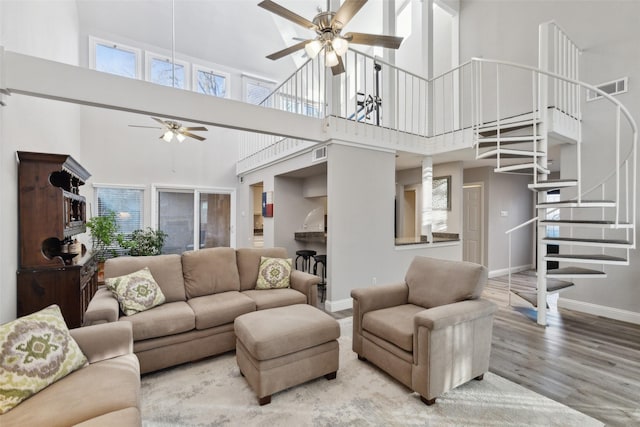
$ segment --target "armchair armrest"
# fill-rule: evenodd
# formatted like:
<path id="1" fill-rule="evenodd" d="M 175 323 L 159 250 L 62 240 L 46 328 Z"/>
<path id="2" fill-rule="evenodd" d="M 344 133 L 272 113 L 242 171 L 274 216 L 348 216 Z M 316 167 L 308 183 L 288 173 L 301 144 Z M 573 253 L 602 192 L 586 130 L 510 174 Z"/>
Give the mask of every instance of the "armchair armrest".
<path id="1" fill-rule="evenodd" d="M 90 363 L 93 363 L 132 353 L 133 351 L 133 336 L 131 322 L 115 322 L 78 328 L 70 330 L 71 335 L 78 344 Z"/>
<path id="2" fill-rule="evenodd" d="M 497 305 L 490 301 L 481 299 L 475 300 L 468 300 L 436 307 L 422 311 L 416 314 L 414 318 L 414 323 L 416 330 L 421 326 L 425 327 L 431 331 L 451 326 L 483 317 L 491 315 L 498 309 Z M 417 332 L 414 336 L 418 336 Z"/>
<path id="3" fill-rule="evenodd" d="M 365 313 L 376 310 L 404 304 L 406 304 L 408 299 L 408 288 L 405 282 L 396 283 L 366 288 L 352 289 L 351 296 L 353 300 L 353 333 L 352 350 L 362 357 L 362 319 Z"/>
<path id="4" fill-rule="evenodd" d="M 119 305 L 117 301 L 109 290 L 105 288 L 99 288 L 89 304 L 83 320 L 83 326 L 89 326 L 103 323 L 116 322 L 119 317 Z"/>
<path id="5" fill-rule="evenodd" d="M 292 270 L 290 278 L 290 287 L 302 293 L 307 297 L 307 303 L 315 307 L 317 300 L 317 286 L 320 281 L 320 277 L 298 270 Z"/>

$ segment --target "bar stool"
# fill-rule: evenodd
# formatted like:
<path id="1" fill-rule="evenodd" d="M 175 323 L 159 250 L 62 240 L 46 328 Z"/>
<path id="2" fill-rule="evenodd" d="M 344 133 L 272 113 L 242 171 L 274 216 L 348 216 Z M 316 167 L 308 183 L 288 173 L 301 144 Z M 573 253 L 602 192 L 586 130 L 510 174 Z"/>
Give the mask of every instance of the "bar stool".
<path id="1" fill-rule="evenodd" d="M 317 255 L 313 257 L 315 262 L 313 269 L 313 275 L 317 275 L 318 264 L 320 264 L 322 268 L 321 281 L 318 285 L 318 289 L 321 294 L 321 302 L 324 303 L 326 296 L 326 255 Z"/>
<path id="2" fill-rule="evenodd" d="M 317 252 L 313 250 L 296 250 L 295 268 L 298 270 L 310 273 L 311 271 L 311 265 L 310 261 L 311 257 L 315 256 Z M 303 268 L 298 268 L 298 261 L 301 257 L 301 267 Z"/>

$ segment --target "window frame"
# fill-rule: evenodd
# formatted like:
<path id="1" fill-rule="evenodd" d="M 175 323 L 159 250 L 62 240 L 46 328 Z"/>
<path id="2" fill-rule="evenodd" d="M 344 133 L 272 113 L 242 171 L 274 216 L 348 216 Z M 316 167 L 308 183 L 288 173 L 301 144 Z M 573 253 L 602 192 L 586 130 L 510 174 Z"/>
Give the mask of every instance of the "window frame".
<path id="1" fill-rule="evenodd" d="M 198 81 L 198 72 L 201 71 L 207 73 L 213 74 L 225 78 L 225 96 L 220 98 L 231 99 L 231 74 L 224 72 L 196 63 L 192 63 L 192 86 L 191 90 L 197 93 L 205 95 L 216 96 L 208 94 L 199 92 L 197 83 Z"/>
<path id="2" fill-rule="evenodd" d="M 230 231 L 229 246 L 233 248 L 237 248 L 236 219 L 236 188 L 212 187 L 166 184 L 151 184 L 151 227 L 158 230 L 159 208 L 159 192 L 169 192 L 193 194 L 194 212 L 194 218 L 193 244 L 194 250 L 200 250 L 200 232 L 199 228 L 200 222 L 200 194 L 230 194 Z"/>
<path id="3" fill-rule="evenodd" d="M 242 101 L 246 103 L 250 103 L 248 99 L 248 92 L 249 92 L 247 88 L 250 83 L 255 85 L 269 88 L 271 94 L 276 88 L 277 82 L 269 79 L 251 75 L 242 73 L 242 88 L 243 92 L 242 97 Z M 261 105 L 260 103 L 253 105 Z M 264 105 L 268 107 L 271 105 Z M 263 99 L 261 102 L 265 100 Z"/>
<path id="4" fill-rule="evenodd" d="M 135 54 L 135 76 L 132 78 L 141 79 L 142 73 L 142 56 L 143 52 L 142 49 L 137 48 L 124 44 L 115 42 L 90 35 L 88 36 L 89 42 L 89 68 L 98 71 L 96 68 L 96 47 L 98 44 L 130 52 Z M 129 77 L 107 72 L 109 74 L 130 78 Z"/>
<path id="5" fill-rule="evenodd" d="M 177 58 L 173 62 L 174 64 L 182 66 L 184 70 L 184 87 L 164 85 L 151 80 L 152 60 L 160 60 L 168 63 L 172 63 L 172 58 L 169 56 L 146 50 L 145 53 L 145 80 L 151 83 L 166 87 L 177 89 L 190 90 L 192 89 L 191 80 L 191 63 Z"/>

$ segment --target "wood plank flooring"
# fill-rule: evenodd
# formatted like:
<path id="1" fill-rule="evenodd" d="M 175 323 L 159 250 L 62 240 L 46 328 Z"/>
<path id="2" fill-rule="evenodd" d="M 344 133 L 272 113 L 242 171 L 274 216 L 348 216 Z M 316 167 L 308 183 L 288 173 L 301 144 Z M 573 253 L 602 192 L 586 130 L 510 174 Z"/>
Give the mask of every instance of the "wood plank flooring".
<path id="1" fill-rule="evenodd" d="M 508 306 L 507 280 L 505 276 L 490 279 L 483 296 L 497 303 L 499 307 L 494 324 L 490 371 L 536 392 L 591 416 L 611 426 L 640 426 L 640 326 L 563 309 L 557 310 L 553 298 L 549 298 L 550 308 L 547 316 L 548 326 L 543 328 L 535 323 L 536 311 L 530 304 L 514 295 L 510 298 L 512 305 Z M 535 290 L 535 277 L 529 273 L 512 274 L 512 288 L 520 290 Z M 338 318 L 351 316 L 351 309 L 331 314 Z"/>

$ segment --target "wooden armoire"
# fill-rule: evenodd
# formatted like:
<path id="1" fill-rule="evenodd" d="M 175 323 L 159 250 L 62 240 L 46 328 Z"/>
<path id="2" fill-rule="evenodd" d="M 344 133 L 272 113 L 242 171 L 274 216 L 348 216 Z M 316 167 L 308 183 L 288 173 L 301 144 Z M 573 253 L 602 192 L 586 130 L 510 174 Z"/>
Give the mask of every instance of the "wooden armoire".
<path id="1" fill-rule="evenodd" d="M 69 253 L 69 246 L 76 235 L 86 231 L 86 198 L 79 194 L 79 189 L 91 175 L 78 162 L 69 155 L 26 152 L 18 152 L 18 208 L 19 254 L 17 277 L 17 316 L 29 314 L 53 304 L 58 304 L 69 328 L 81 327 L 87 306 L 97 289 L 97 266 L 94 258 L 82 245 L 79 253 Z"/>

